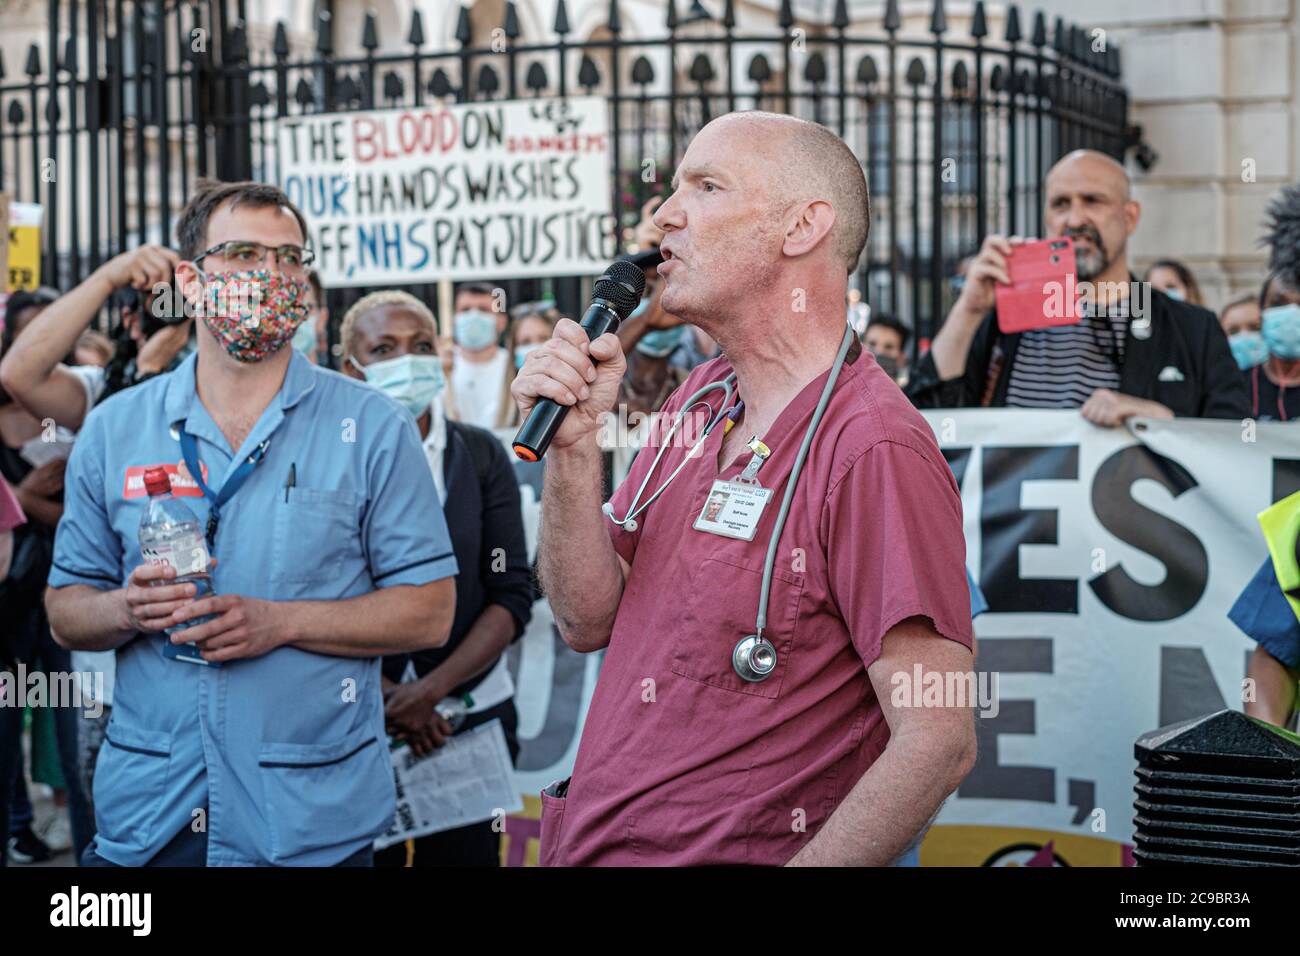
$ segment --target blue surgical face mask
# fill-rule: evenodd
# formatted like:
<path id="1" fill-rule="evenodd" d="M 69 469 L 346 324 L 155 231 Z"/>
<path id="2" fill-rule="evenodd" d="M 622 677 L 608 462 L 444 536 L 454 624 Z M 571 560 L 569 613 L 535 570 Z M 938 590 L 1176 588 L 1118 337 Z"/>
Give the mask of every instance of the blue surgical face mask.
<path id="1" fill-rule="evenodd" d="M 516 370 L 522 369 L 524 363 L 528 354 L 539 348 L 541 343 L 531 343 L 531 344 L 516 346 L 514 352 L 514 361 Z"/>
<path id="2" fill-rule="evenodd" d="M 1252 330 L 1238 332 L 1229 337 L 1228 341 L 1234 358 L 1241 369 L 1246 370 L 1261 364 L 1268 359 L 1269 348 L 1260 332 Z"/>
<path id="3" fill-rule="evenodd" d="M 1271 354 L 1286 360 L 1300 359 L 1300 304 L 1293 303 L 1269 308 L 1262 311 L 1262 335 Z"/>
<path id="4" fill-rule="evenodd" d="M 637 345 L 637 351 L 651 358 L 664 358 L 672 354 L 680 344 L 686 325 L 679 325 L 668 329 L 654 330 L 646 333 L 639 341 Z"/>
<path id="5" fill-rule="evenodd" d="M 1185 295 L 1177 289 L 1172 287 L 1163 291 L 1165 295 L 1177 301 L 1185 301 Z"/>
<path id="6" fill-rule="evenodd" d="M 461 347 L 472 351 L 482 349 L 494 343 L 497 338 L 497 320 L 492 314 L 475 309 L 470 309 L 455 315 L 453 323 L 453 335 L 455 340 Z"/>
<path id="7" fill-rule="evenodd" d="M 292 340 L 292 347 L 299 352 L 307 356 L 313 356 L 317 349 L 318 338 L 315 326 L 315 322 L 310 319 L 299 327 Z"/>
<path id="8" fill-rule="evenodd" d="M 408 355 L 362 366 L 349 356 L 349 360 L 365 377 L 367 382 L 398 402 L 417 418 L 425 412 L 444 387 L 444 378 L 441 360 L 437 355 Z"/>

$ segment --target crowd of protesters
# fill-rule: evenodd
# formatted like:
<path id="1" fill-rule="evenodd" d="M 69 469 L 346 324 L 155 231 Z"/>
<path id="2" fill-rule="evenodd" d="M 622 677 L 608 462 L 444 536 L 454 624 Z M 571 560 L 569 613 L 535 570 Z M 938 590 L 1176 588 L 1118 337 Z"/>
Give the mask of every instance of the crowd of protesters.
<path id="1" fill-rule="evenodd" d="M 516 471 L 495 431 L 518 426 L 510 385 L 528 353 L 549 339 L 562 315 L 551 301 L 507 304 L 502 288 L 469 282 L 456 288 L 449 337 L 441 336 L 430 308 L 406 292 L 386 289 L 363 297 L 342 316 L 336 351 L 329 350 L 329 314 L 324 290 L 294 225 L 261 221 L 289 206 L 277 190 L 256 184 L 205 184 L 178 223 L 179 251 L 152 244 L 118 255 L 65 295 L 47 288 L 13 294 L 7 303 L 0 374 L 0 569 L 4 667 L 105 676 L 92 689 L 99 699 L 64 700 L 56 707 L 32 708 L 30 772 L 23 756 L 23 708 L 0 706 L 0 861 L 37 864 L 69 849 L 83 864 L 134 859 L 131 840 L 101 826 L 97 853 L 94 797 L 153 814 L 129 798 L 130 774 L 117 769 L 132 743 L 107 733 L 116 704 L 122 714 L 138 655 L 55 637 L 44 598 L 47 582 L 58 592 L 118 575 L 131 547 L 79 524 L 62 548 L 72 569 L 59 564 L 55 533 L 74 485 L 84 490 L 88 475 L 67 472 L 73 446 L 97 442 L 91 473 L 101 473 L 114 439 L 84 433 L 90 411 L 100 404 L 138 425 L 140 413 L 130 411 L 127 392 L 146 402 L 151 379 L 167 394 L 182 378 L 202 392 L 193 367 L 205 339 L 235 351 L 168 296 L 180 294 L 184 268 L 268 266 L 293 280 L 296 316 L 286 340 L 262 344 L 290 364 L 331 365 L 397 403 L 377 406 L 399 423 L 404 408 L 415 422 L 431 506 L 445 516 L 445 531 L 431 525 L 425 547 L 454 556 L 455 612 L 436 647 L 385 648 L 378 677 L 387 729 L 421 755 L 443 745 L 451 734 L 500 719 L 512 759 L 518 752 L 514 690 L 503 652 L 526 627 L 536 595 L 525 539 Z M 627 322 L 627 347 L 644 357 L 645 366 L 628 379 L 628 398 L 644 411 L 657 407 L 688 368 L 710 357 L 717 348 L 661 312 Z M 497 860 L 499 833 L 490 822 L 446 831 L 375 855 L 376 864 L 490 864 Z M 154 860 L 191 863 L 213 858 L 204 840 L 168 841 Z M 56 810 L 38 825 L 28 794 L 28 779 L 53 792 Z M 229 454 L 237 452 L 252 422 L 215 423 Z M 470 700 L 464 720 L 453 726 L 439 705 Z M 102 515 L 112 501 L 76 502 Z M 131 737 L 129 720 L 120 716 L 115 736 Z M 414 521 L 392 515 L 388 535 Z M 657 257 L 643 259 L 653 289 Z M 251 568 L 268 563 L 269 552 L 243 561 Z M 107 311 L 111 338 L 96 328 Z M 179 799 L 179 792 L 150 796 L 154 802 Z M 314 372 L 293 372 L 310 389 Z M 95 772 L 106 747 L 111 765 Z M 105 773 L 125 778 L 109 786 Z"/>
<path id="2" fill-rule="evenodd" d="M 388 733 L 425 755 L 465 729 L 500 719 L 512 759 L 519 753 L 514 688 L 504 653 L 523 633 L 538 595 L 525 537 L 516 467 L 499 439 L 520 423 L 510 384 L 564 317 L 552 302 L 510 303 L 492 283 L 458 285 L 444 335 L 428 305 L 401 289 L 374 291 L 340 317 L 336 351 L 330 352 L 331 319 L 300 215 L 274 186 L 200 184 L 178 223 L 177 249 L 152 244 L 117 255 L 74 289 L 18 292 L 7 300 L 0 351 L 0 615 L 5 622 L 1 667 L 105 673 L 95 716 L 80 701 L 32 711 L 30 771 L 24 764 L 22 710 L 0 706 L 0 862 L 33 863 L 70 849 L 82 863 L 371 863 L 369 801 L 383 788 L 388 756 L 336 705 L 282 692 L 285 682 L 360 680 L 363 703 L 381 708 Z M 1300 276 L 1274 267 L 1253 293 L 1230 299 L 1216 318 L 1190 269 L 1174 259 L 1157 260 L 1139 283 L 1127 249 L 1141 219 L 1124 167 L 1102 154 L 1081 150 L 1057 162 L 1045 180 L 1045 236 L 1073 238 L 1079 281 L 1089 285 L 1077 324 L 1003 333 L 993 303 L 1021 237 L 988 235 L 955 277 L 953 303 L 934 340 L 916 347 L 911 323 L 851 298 L 845 312 L 868 350 L 917 407 L 1074 408 L 1099 427 L 1118 427 L 1133 417 L 1292 420 L 1300 415 Z M 137 566 L 133 528 L 122 519 L 126 467 L 179 460 L 175 426 L 201 441 L 207 482 L 215 491 L 258 446 L 268 462 L 252 469 L 253 481 L 278 482 L 303 511 L 230 511 L 215 536 L 217 562 L 246 569 L 215 597 L 201 599 Z M 647 205 L 629 259 L 646 272 L 646 295 L 617 333 L 628 366 L 617 400 L 627 414 L 657 412 L 693 369 L 719 354 L 709 334 L 664 311 L 655 200 Z M 218 618 L 193 629 L 217 659 L 266 662 L 240 670 L 244 693 L 279 698 L 226 727 L 215 710 L 205 732 L 177 716 L 226 679 L 188 671 L 170 694 L 159 692 L 162 659 L 122 634 L 157 631 L 187 615 Z M 159 296 L 190 293 L 222 275 L 252 276 L 267 294 L 256 332 L 207 323 Z M 378 865 L 494 864 L 499 854 L 499 831 L 489 822 L 452 830 L 372 855 Z M 208 748 L 230 749 L 217 763 L 224 800 L 221 828 L 194 835 L 190 807 L 215 802 L 219 783 L 199 782 Z M 312 420 L 358 419 L 358 445 L 341 458 Z M 314 762 L 345 769 L 306 788 L 278 768 Z M 51 787 L 57 813 L 41 828 L 34 818 L 28 780 Z M 268 609 L 285 596 L 319 609 L 304 620 L 279 619 Z M 307 833 L 297 815 L 326 805 L 333 831 Z M 171 761 L 177 769 L 150 791 L 151 760 Z M 615 476 L 626 472 L 637 447 L 613 447 Z M 469 700 L 467 719 L 454 726 L 441 705 Z M 351 527 L 360 503 L 350 486 L 370 496 L 360 533 Z M 258 656 L 282 646 L 307 654 Z M 339 581 L 376 581 L 338 592 Z M 148 731 L 174 717 L 173 733 Z M 268 810 L 253 794 L 284 801 Z"/>

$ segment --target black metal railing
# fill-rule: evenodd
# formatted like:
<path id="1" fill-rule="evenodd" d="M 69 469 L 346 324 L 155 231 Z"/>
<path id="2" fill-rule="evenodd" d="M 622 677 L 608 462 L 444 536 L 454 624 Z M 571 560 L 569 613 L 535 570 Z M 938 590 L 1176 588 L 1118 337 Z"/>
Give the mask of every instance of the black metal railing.
<path id="1" fill-rule="evenodd" d="M 564 0 L 558 3 L 550 37 L 538 43 L 523 37 L 514 3 L 506 3 L 504 21 L 493 36 L 476 35 L 469 9 L 459 8 L 454 49 L 430 50 L 418 10 L 397 50 L 382 48 L 375 17 L 366 15 L 355 55 L 340 56 L 330 0 L 320 0 L 313 49 L 294 52 L 286 24 L 251 39 L 243 0 L 101 0 L 79 4 L 49 0 L 48 42 L 32 46 L 20 80 L 7 82 L 0 63 L 0 182 L 14 199 L 44 206 L 42 273 L 47 284 L 68 288 L 107 258 L 142 241 L 169 241 L 171 225 L 198 175 L 276 180 L 275 123 L 281 117 L 310 113 L 580 94 L 605 95 L 611 107 L 612 197 L 626 243 L 642 202 L 666 188 L 692 134 L 711 118 L 733 109 L 764 108 L 816 120 L 836 131 L 860 156 L 872 194 L 872 233 L 854 280 L 869 303 L 913 323 L 921 338 L 932 334 L 948 302 L 946 278 L 988 231 L 1033 233 L 1040 228 L 1045 170 L 1073 148 L 1090 147 L 1120 158 L 1137 140 L 1129 124 L 1118 49 L 1100 33 L 1035 14 L 1026 37 L 1017 6 L 1006 7 L 999 40 L 992 38 L 983 3 L 976 3 L 965 36 L 950 30 L 942 0 L 936 0 L 926 30 L 905 32 L 897 2 L 890 0 L 878 25 L 850 22 L 846 0 L 835 0 L 829 22 L 797 21 L 790 0 L 780 0 L 775 28 L 761 33 L 737 31 L 732 0 L 724 0 L 714 20 L 699 2 L 679 16 L 678 0 L 667 0 L 663 36 L 626 38 L 618 0 L 610 0 L 604 25 L 587 37 L 574 37 Z M 567 312 L 579 309 L 580 278 L 522 280 L 502 275 L 512 300 L 550 293 Z M 364 290 L 332 290 L 334 315 Z M 412 283 L 432 304 L 434 276 Z"/>

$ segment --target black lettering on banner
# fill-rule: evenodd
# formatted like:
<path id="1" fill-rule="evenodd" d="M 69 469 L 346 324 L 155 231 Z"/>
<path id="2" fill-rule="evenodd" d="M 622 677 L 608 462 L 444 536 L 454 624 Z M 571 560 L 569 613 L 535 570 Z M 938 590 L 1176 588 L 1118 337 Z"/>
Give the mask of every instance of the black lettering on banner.
<path id="1" fill-rule="evenodd" d="M 1067 798 L 1069 806 L 1074 809 L 1075 813 L 1071 819 L 1071 825 L 1077 826 L 1086 822 L 1096 807 L 1096 787 L 1094 781 L 1072 778 L 1068 778 L 1067 783 Z"/>
<path id="2" fill-rule="evenodd" d="M 534 171 L 530 163 L 521 161 L 514 164 L 511 170 L 511 176 L 518 188 L 518 195 L 523 196 L 527 195 L 531 188 L 531 184 L 526 174 Z"/>
<path id="3" fill-rule="evenodd" d="M 546 262 L 552 259 L 558 247 L 553 231 L 554 222 L 559 218 L 559 214 L 553 214 L 544 218 L 541 223 L 542 234 L 549 244 L 549 247 L 546 252 L 540 255 L 541 261 Z"/>
<path id="4" fill-rule="evenodd" d="M 476 167 L 467 165 L 460 168 L 471 203 L 479 203 L 487 201 L 495 167 L 490 165 L 483 167 Z"/>
<path id="5" fill-rule="evenodd" d="M 1115 537 L 1161 562 L 1166 568 L 1165 580 L 1156 586 L 1144 585 L 1133 579 L 1119 562 L 1088 582 L 1096 596 L 1113 612 L 1136 621 L 1156 622 L 1172 620 L 1190 611 L 1202 597 L 1208 581 L 1209 566 L 1206 548 L 1191 530 L 1137 502 L 1132 496 L 1133 485 L 1142 478 L 1157 482 L 1175 498 L 1198 485 L 1184 466 L 1143 446 L 1134 444 L 1111 455 L 1097 470 L 1092 487 L 1092 506 L 1100 524 Z"/>
<path id="6" fill-rule="evenodd" d="M 966 470 L 971 457 L 972 447 L 967 446 L 943 448 L 941 451 L 954 475 L 959 491 L 962 489 Z"/>
<path id="7" fill-rule="evenodd" d="M 473 258 L 480 268 L 487 262 L 487 231 L 492 222 L 492 217 L 477 218 L 470 216 L 469 222 L 477 231 L 477 242 L 474 248 Z"/>
<path id="8" fill-rule="evenodd" d="M 568 196 L 563 198 L 571 200 L 575 199 L 581 194 L 581 183 L 577 175 L 578 157 L 572 157 L 566 161 L 564 172 L 570 184 L 570 191 Z"/>
<path id="9" fill-rule="evenodd" d="M 554 661 L 544 720 L 535 737 L 519 736 L 520 752 L 515 768 L 521 772 L 540 770 L 553 766 L 563 759 L 580 732 L 580 714 L 586 677 L 587 656 L 574 651 L 565 644 L 556 627 L 552 624 L 549 637 L 554 649 Z M 520 668 L 522 664 L 522 642 L 515 642 L 506 651 L 508 667 L 516 686 L 520 686 Z"/>
<path id="10" fill-rule="evenodd" d="M 465 111 L 462 119 L 463 141 L 466 149 L 472 151 L 481 147 L 485 149 L 502 146 L 504 142 L 504 110 L 499 107 L 489 109 Z"/>
<path id="11" fill-rule="evenodd" d="M 1021 508 L 1022 484 L 1035 480 L 1073 480 L 1078 478 L 1078 445 L 1050 446 L 985 446 L 982 457 L 983 487 L 981 509 L 981 573 L 980 586 L 992 612 L 1078 613 L 1078 590 L 1075 578 L 1021 578 L 1019 566 L 1019 546 L 1026 544 L 1058 544 L 1056 510 Z"/>
<path id="12" fill-rule="evenodd" d="M 444 186 L 451 195 L 451 199 L 445 206 L 443 212 L 452 212 L 457 208 L 461 200 L 462 194 L 459 185 L 460 182 L 459 177 L 452 175 L 453 169 L 449 167 L 443 171 L 443 182 Z"/>
<path id="13" fill-rule="evenodd" d="M 374 172 L 366 172 L 355 177 L 354 190 L 353 210 L 355 215 L 373 215 L 377 212 L 374 202 Z"/>
<path id="14" fill-rule="evenodd" d="M 1162 646 L 1160 656 L 1159 691 L 1159 713 L 1158 726 L 1164 727 L 1222 710 L 1227 706 L 1207 661 L 1203 648 L 1190 647 Z"/>
<path id="15" fill-rule="evenodd" d="M 303 125 L 301 120 L 286 119 L 279 120 L 279 128 L 282 140 L 288 143 L 289 162 L 296 166 L 300 161 L 298 134 L 301 130 Z"/>
<path id="16" fill-rule="evenodd" d="M 977 757 L 975 766 L 957 790 L 958 797 L 1032 801 L 1046 803 L 1055 803 L 1055 770 L 1051 767 L 999 764 L 998 737 L 1003 734 L 1032 735 L 1035 731 L 1035 701 L 1031 699 L 1011 700 L 1000 698 L 997 716 L 976 719 Z M 978 671 L 992 673 L 1053 673 L 1053 643 L 1051 638 L 981 638 L 978 643 L 976 666 Z"/>
<path id="17" fill-rule="evenodd" d="M 494 265 L 498 266 L 510 260 L 514 253 L 517 235 L 515 230 L 513 228 L 506 230 L 506 244 L 504 248 L 498 243 L 493 245 L 492 253 Z M 509 225 L 509 220 L 504 220 Z"/>
<path id="18" fill-rule="evenodd" d="M 1300 490 L 1300 460 L 1275 458 L 1272 462 L 1272 495 L 1271 502 L 1275 503 Z"/>

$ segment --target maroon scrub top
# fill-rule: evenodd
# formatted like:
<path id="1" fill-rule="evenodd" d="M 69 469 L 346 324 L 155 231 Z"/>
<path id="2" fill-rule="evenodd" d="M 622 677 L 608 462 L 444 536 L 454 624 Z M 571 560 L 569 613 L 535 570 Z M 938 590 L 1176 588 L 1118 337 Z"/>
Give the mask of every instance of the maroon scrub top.
<path id="1" fill-rule="evenodd" d="M 885 632 L 908 617 L 926 616 L 941 636 L 974 648 L 960 498 L 956 482 L 926 422 L 867 352 L 842 370 L 804 466 L 777 553 L 765 634 L 779 649 L 776 669 L 763 683 L 745 683 L 731 669 L 732 648 L 754 629 L 765 555 L 792 465 L 830 372 L 807 384 L 763 437 L 772 453 L 757 475 L 762 485 L 777 490 L 749 543 L 692 529 L 716 478 L 736 477 L 752 456 L 747 449 L 717 472 L 723 426 L 719 425 L 665 492 L 640 516 L 634 533 L 608 522 L 615 549 L 631 566 L 588 714 L 566 798 L 543 794 L 542 865 L 623 865 L 784 864 L 811 838 L 887 745 L 889 730 L 865 668 L 879 657 Z M 612 498 L 615 515 L 623 517 L 676 413 L 692 392 L 732 372 L 724 356 L 698 367 L 667 401 L 644 450 Z M 690 449 L 675 437 L 641 499 L 648 498 Z M 722 404 L 722 391 L 708 397 L 714 410 Z"/>

